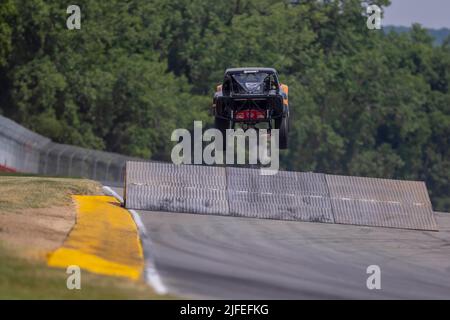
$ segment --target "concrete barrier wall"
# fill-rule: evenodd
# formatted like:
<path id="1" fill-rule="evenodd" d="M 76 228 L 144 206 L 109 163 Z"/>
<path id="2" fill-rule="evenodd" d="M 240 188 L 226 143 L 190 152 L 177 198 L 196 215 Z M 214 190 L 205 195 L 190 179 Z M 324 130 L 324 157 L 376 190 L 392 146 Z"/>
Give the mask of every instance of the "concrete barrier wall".
<path id="1" fill-rule="evenodd" d="M 158 164 L 142 162 L 127 162 L 125 200 L 127 208 L 141 210 L 178 212 L 301 221 L 426 230 L 437 230 L 437 226 L 427 190 L 423 182 L 328 175 L 324 174 L 280 171 L 277 175 L 269 176 L 260 175 L 260 170 L 245 168 L 196 166 L 192 165 L 178 166 L 171 164 Z"/>

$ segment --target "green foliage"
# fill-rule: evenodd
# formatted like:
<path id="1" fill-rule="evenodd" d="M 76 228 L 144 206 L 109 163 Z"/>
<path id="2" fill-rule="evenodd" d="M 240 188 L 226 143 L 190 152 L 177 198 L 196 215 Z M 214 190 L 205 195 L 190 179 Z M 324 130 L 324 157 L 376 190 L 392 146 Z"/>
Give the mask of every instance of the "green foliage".
<path id="1" fill-rule="evenodd" d="M 442 28 L 438 29 L 427 29 L 428 34 L 433 37 L 434 43 L 436 45 L 442 45 L 445 41 L 446 39 L 450 37 L 450 29 L 448 28 Z M 385 26 L 383 28 L 386 33 L 392 32 L 401 33 L 410 32 L 411 28 L 410 27 L 398 26 Z"/>
<path id="2" fill-rule="evenodd" d="M 11 23 L 16 13 L 14 0 L 3 0 L 0 4 L 0 68 L 6 64 L 10 52 L 12 47 L 12 28 Z"/>
<path id="3" fill-rule="evenodd" d="M 282 164 L 287 169 L 382 177 L 425 180 L 432 193 L 432 199 L 437 209 L 450 210 L 449 186 L 450 170 L 449 142 L 450 130 L 450 38 L 437 47 L 426 30 L 415 24 L 409 32 L 399 33 L 368 30 L 362 0 L 301 1 L 299 5 L 290 5 L 284 0 L 238 0 L 222 1 L 192 0 L 78 1 L 82 12 L 82 30 L 69 31 L 66 27 L 66 7 L 58 1 L 27 0 L 9 0 L 0 4 L 0 111 L 56 141 L 155 159 L 168 159 L 171 147 L 170 134 L 174 128 L 184 127 L 192 130 L 192 120 L 211 122 L 207 112 L 214 88 L 222 79 L 224 68 L 249 65 L 276 67 L 280 73 L 283 82 L 290 86 L 291 115 L 291 148 L 282 154 Z M 386 6 L 390 1 L 379 0 L 370 2 Z"/>

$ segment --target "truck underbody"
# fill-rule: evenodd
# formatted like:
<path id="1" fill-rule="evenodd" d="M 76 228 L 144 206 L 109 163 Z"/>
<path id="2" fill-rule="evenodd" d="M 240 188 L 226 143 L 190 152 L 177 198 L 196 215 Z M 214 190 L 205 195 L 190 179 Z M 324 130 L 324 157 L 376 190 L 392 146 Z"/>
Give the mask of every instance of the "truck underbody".
<path id="1" fill-rule="evenodd" d="M 256 128 L 256 124 L 265 123 L 268 130 L 276 129 L 280 130 L 280 149 L 286 149 L 287 145 L 289 110 L 287 93 L 288 89 L 287 85 L 282 85 L 278 80 L 278 75 L 274 69 L 264 68 L 242 68 L 238 69 L 230 69 L 225 72 L 225 77 L 222 85 L 218 86 L 213 99 L 212 112 L 215 118 L 215 127 L 223 132 L 227 129 L 234 129 L 237 123 L 245 128 Z"/>

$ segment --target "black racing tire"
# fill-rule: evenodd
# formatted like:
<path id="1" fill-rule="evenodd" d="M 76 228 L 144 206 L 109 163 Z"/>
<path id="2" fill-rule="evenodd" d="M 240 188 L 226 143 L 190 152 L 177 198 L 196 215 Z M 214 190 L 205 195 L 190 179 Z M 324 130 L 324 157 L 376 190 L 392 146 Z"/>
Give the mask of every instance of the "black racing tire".
<path id="1" fill-rule="evenodd" d="M 222 118 L 215 117 L 215 128 L 219 130 L 222 134 L 223 138 L 223 142 L 222 146 L 217 146 L 217 149 L 225 150 L 226 148 L 226 129 L 229 129 L 230 127 L 230 121 L 225 119 L 220 119 Z"/>
<path id="2" fill-rule="evenodd" d="M 286 117 L 282 117 L 277 119 L 275 119 L 275 129 L 279 129 L 279 147 L 282 151 L 288 148 L 288 143 L 289 123 L 289 119 L 286 115 Z"/>

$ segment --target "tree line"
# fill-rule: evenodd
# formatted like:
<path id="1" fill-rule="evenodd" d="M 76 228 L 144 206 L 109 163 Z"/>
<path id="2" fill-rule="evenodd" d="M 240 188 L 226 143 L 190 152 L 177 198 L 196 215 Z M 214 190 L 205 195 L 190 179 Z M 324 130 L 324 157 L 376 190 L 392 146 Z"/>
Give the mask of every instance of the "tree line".
<path id="1" fill-rule="evenodd" d="M 399 33 L 367 29 L 363 0 L 300 1 L 296 6 L 284 0 L 241 0 L 219 1 L 197 0 L 77 0 L 82 16 L 81 30 L 67 30 L 67 3 L 55 0 L 3 0 L 0 4 L 0 112 L 33 130 L 58 142 L 166 161 L 170 156 L 170 134 L 174 128 L 191 128 L 194 119 L 212 124 L 208 109 L 215 86 L 221 81 L 225 68 L 243 66 L 268 66 L 278 69 L 282 81 L 290 87 L 291 114 L 290 149 L 281 154 L 284 169 L 391 178 L 425 180 L 430 191 L 435 208 L 450 211 L 449 181 L 450 173 L 449 141 L 450 133 L 450 38 L 437 45 L 424 28 L 415 24 L 409 32 Z M 379 6 L 389 6 L 389 0 L 371 1 Z"/>

